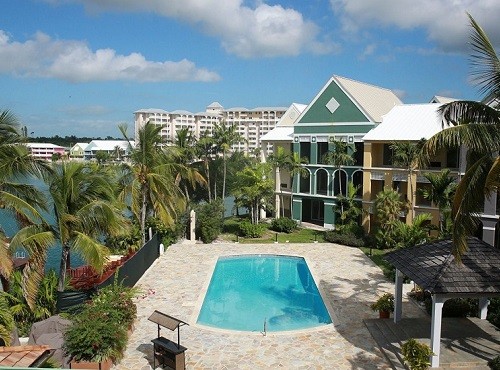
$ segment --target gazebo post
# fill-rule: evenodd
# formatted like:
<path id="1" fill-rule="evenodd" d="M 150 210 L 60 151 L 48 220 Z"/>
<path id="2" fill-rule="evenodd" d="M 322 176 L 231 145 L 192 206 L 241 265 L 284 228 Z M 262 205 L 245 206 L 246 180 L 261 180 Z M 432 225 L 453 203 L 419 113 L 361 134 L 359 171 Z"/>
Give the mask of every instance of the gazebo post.
<path id="1" fill-rule="evenodd" d="M 396 269 L 395 282 L 395 291 L 394 300 L 395 304 L 394 309 L 394 323 L 398 323 L 401 319 L 402 315 L 402 302 L 403 282 L 404 276 L 402 272 L 398 269 Z"/>
<path id="2" fill-rule="evenodd" d="M 479 299 L 479 318 L 483 320 L 487 318 L 488 306 L 490 302 L 488 298 L 487 297 L 483 297 Z"/>
<path id="3" fill-rule="evenodd" d="M 431 349 L 433 353 L 430 359 L 431 367 L 439 367 L 440 357 L 440 345 L 441 335 L 442 313 L 443 306 L 446 299 L 443 295 L 437 294 L 432 294 L 432 315 L 431 338 Z"/>

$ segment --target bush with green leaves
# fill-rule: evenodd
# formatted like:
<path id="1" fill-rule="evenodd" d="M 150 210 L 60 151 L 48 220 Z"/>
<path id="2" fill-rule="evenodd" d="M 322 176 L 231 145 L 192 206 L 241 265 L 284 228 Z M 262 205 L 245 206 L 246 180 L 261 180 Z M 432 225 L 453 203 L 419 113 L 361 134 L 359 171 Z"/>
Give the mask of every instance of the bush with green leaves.
<path id="1" fill-rule="evenodd" d="M 148 218 L 146 222 L 146 229 L 152 228 L 153 233 L 156 233 L 161 243 L 163 243 L 165 247 L 169 246 L 175 243 L 180 238 L 184 236 L 188 224 L 189 216 L 188 210 L 177 217 L 174 224 L 170 226 L 166 226 L 162 221 L 157 218 L 153 217 Z"/>
<path id="2" fill-rule="evenodd" d="M 77 361 L 103 362 L 109 359 L 115 362 L 122 358 L 128 339 L 127 332 L 132 326 L 137 314 L 137 309 L 133 300 L 137 295 L 138 289 L 127 287 L 118 282 L 116 273 L 113 284 L 99 290 L 97 294 L 93 296 L 91 301 L 85 304 L 79 313 L 71 317 L 72 324 L 64 335 L 65 342 L 64 347 L 65 353 Z"/>
<path id="3" fill-rule="evenodd" d="M 210 203 L 204 203 L 199 205 L 196 209 L 196 237 L 201 239 L 205 243 L 210 243 L 217 239 L 217 237 L 221 234 L 223 226 L 223 219 L 224 207 L 222 201 L 215 200 Z"/>
<path id="4" fill-rule="evenodd" d="M 106 245 L 112 254 L 123 255 L 127 253 L 129 249 L 136 250 L 140 249 L 141 240 L 140 229 L 138 225 L 134 225 L 129 228 L 129 232 L 123 235 L 113 236 L 108 236 L 106 240 Z"/>
<path id="5" fill-rule="evenodd" d="M 427 345 L 419 342 L 413 338 L 409 338 L 406 342 L 402 344 L 401 348 L 403 357 L 405 362 L 408 366 L 410 370 L 424 370 L 430 368 L 430 357 L 433 353 L 430 347 Z"/>
<path id="6" fill-rule="evenodd" d="M 291 233 L 295 230 L 296 230 L 298 226 L 297 221 L 287 217 L 283 217 L 279 218 L 276 218 L 272 220 L 271 225 L 271 229 L 277 232 Z"/>
<path id="7" fill-rule="evenodd" d="M 0 294 L 0 346 L 10 346 L 11 342 L 11 335 L 15 327 L 14 317 L 13 316 L 6 298 L 3 294 Z"/>
<path id="8" fill-rule="evenodd" d="M 16 270 L 11 274 L 9 284 L 9 291 L 0 293 L 3 296 L 7 303 L 15 322 L 21 336 L 27 336 L 33 323 L 43 320 L 53 315 L 56 311 L 57 293 L 57 275 L 55 271 L 51 269 L 43 277 L 37 289 L 37 293 L 35 299 L 34 304 L 31 308 L 25 298 L 25 293 L 23 287 L 23 275 L 20 270 Z"/>
<path id="9" fill-rule="evenodd" d="M 254 238 L 258 238 L 262 236 L 264 233 L 266 229 L 265 225 L 261 224 L 253 224 L 249 221 L 244 220 L 240 223 L 239 228 L 240 235 L 244 237 Z"/>
<path id="10" fill-rule="evenodd" d="M 364 238 L 359 237 L 354 234 L 348 233 L 342 233 L 338 231 L 334 230 L 326 231 L 324 235 L 325 240 L 329 241 L 329 242 L 348 246 L 357 247 L 361 247 L 365 246 L 365 242 Z"/>

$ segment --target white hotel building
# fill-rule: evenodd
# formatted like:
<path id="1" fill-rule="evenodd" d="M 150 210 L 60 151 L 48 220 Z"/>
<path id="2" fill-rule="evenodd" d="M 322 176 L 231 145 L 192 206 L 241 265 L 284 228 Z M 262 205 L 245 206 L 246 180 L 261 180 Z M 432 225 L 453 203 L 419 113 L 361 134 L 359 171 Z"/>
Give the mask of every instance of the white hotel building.
<path id="1" fill-rule="evenodd" d="M 229 125 L 236 125 L 239 134 L 248 141 L 233 145 L 233 149 L 252 154 L 252 151 L 257 148 L 261 148 L 261 137 L 268 132 L 272 130 L 288 108 L 286 107 L 261 107 L 250 109 L 240 107 L 236 108 L 224 109 L 219 103 L 215 102 L 206 107 L 205 112 L 193 113 L 182 110 L 177 110 L 170 112 L 159 109 L 142 109 L 134 112 L 135 132 L 137 135 L 139 128 L 149 121 L 155 124 L 164 126 L 161 132 L 162 136 L 171 141 L 175 140 L 177 130 L 184 128 L 190 128 L 193 134 L 198 138 L 205 132 L 211 133 L 215 123 L 219 123 L 223 120 Z M 272 152 L 272 144 L 267 144 L 267 148 L 268 154 Z"/>

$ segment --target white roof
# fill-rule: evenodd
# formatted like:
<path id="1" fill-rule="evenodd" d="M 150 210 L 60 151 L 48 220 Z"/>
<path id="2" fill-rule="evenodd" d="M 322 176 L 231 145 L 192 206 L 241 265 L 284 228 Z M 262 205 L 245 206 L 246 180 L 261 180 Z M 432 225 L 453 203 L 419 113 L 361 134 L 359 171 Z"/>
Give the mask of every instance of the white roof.
<path id="1" fill-rule="evenodd" d="M 94 149 L 97 150 L 109 151 L 114 150 L 117 146 L 123 149 L 128 149 L 129 145 L 134 146 L 134 142 L 133 141 L 129 142 L 125 140 L 93 140 L 85 149 L 85 151 L 90 151 Z"/>
<path id="2" fill-rule="evenodd" d="M 31 148 L 53 148 L 64 149 L 64 147 L 60 146 L 50 143 L 26 143 L 26 147 L 27 146 Z"/>
<path id="3" fill-rule="evenodd" d="M 211 104 L 206 107 L 208 108 L 223 108 L 223 106 L 218 102 L 212 102 Z"/>
<path id="4" fill-rule="evenodd" d="M 360 108 L 375 122 L 382 122 L 382 116 L 395 106 L 402 104 L 401 100 L 391 90 L 387 89 L 339 76 L 334 76 L 334 78 L 337 82 L 352 99 L 359 104 Z"/>
<path id="5" fill-rule="evenodd" d="M 90 143 L 88 143 L 75 143 L 77 144 L 73 145 L 71 149 L 73 150 L 77 145 L 80 149 L 84 150 L 89 144 Z"/>
<path id="6" fill-rule="evenodd" d="M 134 112 L 135 113 L 150 113 L 169 114 L 169 112 L 162 109 L 150 108 L 146 109 L 141 109 Z"/>
<path id="7" fill-rule="evenodd" d="M 278 141 L 285 141 L 292 142 L 293 140 L 293 133 L 294 129 L 293 126 L 277 126 L 272 130 L 267 133 L 260 138 L 261 141 L 271 141 L 269 142 Z"/>
<path id="8" fill-rule="evenodd" d="M 444 104 L 452 102 L 458 100 L 454 98 L 446 97 L 436 95 L 431 99 L 430 103 L 439 103 Z"/>
<path id="9" fill-rule="evenodd" d="M 301 114 L 307 107 L 307 105 L 303 104 L 296 103 L 292 103 L 291 105 L 282 116 L 277 123 L 276 126 L 293 126 L 298 119 Z"/>
<path id="10" fill-rule="evenodd" d="M 426 104 L 409 104 L 396 106 L 384 116 L 382 122 L 376 127 L 368 132 L 363 138 L 364 141 L 417 141 L 423 138 L 428 139 L 438 132 L 442 130 L 442 121 L 438 112 L 438 108 L 443 104 L 433 103 Z"/>

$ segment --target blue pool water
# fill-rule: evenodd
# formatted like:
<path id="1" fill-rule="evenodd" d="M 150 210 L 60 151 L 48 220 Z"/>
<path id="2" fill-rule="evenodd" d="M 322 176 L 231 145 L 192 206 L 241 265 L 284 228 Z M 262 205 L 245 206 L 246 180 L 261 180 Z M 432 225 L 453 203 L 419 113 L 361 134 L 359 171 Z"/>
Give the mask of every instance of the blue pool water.
<path id="1" fill-rule="evenodd" d="M 302 329 L 326 325 L 332 322 L 307 265 L 304 259 L 299 257 L 268 255 L 220 257 L 216 265 L 197 322 L 203 325 L 226 329 L 244 331 L 264 331 L 264 321 L 268 332 Z"/>

